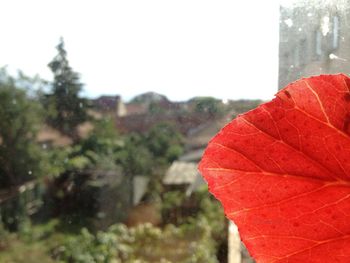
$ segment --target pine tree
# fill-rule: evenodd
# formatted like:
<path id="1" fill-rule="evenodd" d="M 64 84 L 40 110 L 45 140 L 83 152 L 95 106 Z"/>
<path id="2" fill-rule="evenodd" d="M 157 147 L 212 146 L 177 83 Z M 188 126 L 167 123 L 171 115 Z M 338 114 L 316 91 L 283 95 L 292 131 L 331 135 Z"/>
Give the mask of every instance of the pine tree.
<path id="1" fill-rule="evenodd" d="M 69 64 L 67 57 L 67 53 L 65 49 L 63 39 L 61 38 L 57 48 L 58 53 L 48 65 L 50 68 L 54 76 L 52 87 L 52 94 L 48 96 L 48 102 L 47 107 L 52 109 L 49 119 L 50 124 L 64 133 L 74 138 L 78 137 L 76 129 L 78 125 L 87 120 L 86 107 L 85 100 L 79 97 L 79 94 L 82 90 L 83 85 L 80 81 L 79 74 L 73 71 Z"/>

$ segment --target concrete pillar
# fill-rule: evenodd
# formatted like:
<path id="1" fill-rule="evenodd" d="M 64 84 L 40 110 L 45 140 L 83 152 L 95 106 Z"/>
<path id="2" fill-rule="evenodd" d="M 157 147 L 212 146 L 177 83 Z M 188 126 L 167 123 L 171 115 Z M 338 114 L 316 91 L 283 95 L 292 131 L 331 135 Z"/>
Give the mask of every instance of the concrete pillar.
<path id="1" fill-rule="evenodd" d="M 241 242 L 237 226 L 231 221 L 229 222 L 228 233 L 228 263 L 240 263 L 242 262 L 241 249 Z"/>

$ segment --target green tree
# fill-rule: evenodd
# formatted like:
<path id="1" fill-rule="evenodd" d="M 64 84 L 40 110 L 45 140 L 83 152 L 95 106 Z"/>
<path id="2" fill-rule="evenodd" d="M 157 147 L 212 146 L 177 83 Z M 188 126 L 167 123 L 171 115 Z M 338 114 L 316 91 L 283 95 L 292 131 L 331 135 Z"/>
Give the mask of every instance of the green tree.
<path id="1" fill-rule="evenodd" d="M 43 160 L 39 145 L 35 141 L 37 132 L 41 124 L 40 113 L 40 104 L 34 98 L 30 98 L 25 90 L 21 89 L 16 86 L 16 79 L 9 77 L 5 71 L 1 71 L 0 74 L 0 189 L 17 185 L 40 175 L 42 171 Z"/>
<path id="2" fill-rule="evenodd" d="M 124 144 L 122 140 L 118 135 L 116 130 L 114 126 L 114 122 L 109 118 L 102 118 L 104 119 L 92 121 L 94 128 L 87 138 L 83 139 L 80 143 L 81 147 L 80 154 L 85 157 L 89 159 L 90 165 L 91 167 L 100 169 L 113 170 L 118 166 L 116 161 L 118 157 L 118 154 Z"/>
<path id="3" fill-rule="evenodd" d="M 145 144 L 149 150 L 154 156 L 160 160 L 164 160 L 166 162 L 171 162 L 178 158 L 182 154 L 183 150 L 183 140 L 182 135 L 178 132 L 174 126 L 166 123 L 161 123 L 154 126 L 146 135 L 145 140 Z"/>
<path id="4" fill-rule="evenodd" d="M 143 137 L 137 134 L 131 134 L 124 138 L 124 144 L 121 148 L 117 153 L 117 163 L 121 165 L 124 171 L 128 176 L 141 175 L 147 175 L 151 174 L 152 166 L 154 163 L 153 156 L 144 144 L 144 140 Z"/>
<path id="5" fill-rule="evenodd" d="M 58 53 L 48 65 L 50 68 L 54 76 L 54 80 L 52 86 L 52 94 L 49 95 L 47 99 L 47 108 L 52 110 L 49 119 L 52 126 L 59 129 L 64 133 L 74 138 L 77 138 L 77 134 L 76 127 L 87 119 L 86 106 L 85 100 L 79 97 L 83 85 L 80 81 L 79 74 L 73 71 L 69 64 L 67 57 L 67 53 L 65 49 L 63 39 L 61 38 L 57 48 Z"/>
<path id="6" fill-rule="evenodd" d="M 192 103 L 194 103 L 194 111 L 200 113 L 205 113 L 211 116 L 218 116 L 222 115 L 224 111 L 224 107 L 221 101 L 212 97 L 196 97 L 191 100 Z"/>

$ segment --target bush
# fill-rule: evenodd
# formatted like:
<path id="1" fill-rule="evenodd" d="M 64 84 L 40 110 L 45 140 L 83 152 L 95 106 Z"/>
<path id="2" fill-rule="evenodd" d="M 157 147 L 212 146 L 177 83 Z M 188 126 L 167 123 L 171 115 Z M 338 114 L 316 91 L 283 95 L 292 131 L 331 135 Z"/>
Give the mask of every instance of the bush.
<path id="1" fill-rule="evenodd" d="M 217 262 L 215 254 L 215 247 L 213 242 L 210 237 L 210 230 L 205 219 L 201 221 L 185 225 L 180 228 L 170 225 L 162 229 L 155 227 L 150 224 L 145 224 L 129 229 L 125 225 L 119 224 L 111 226 L 108 231 L 104 232 L 101 231 L 95 234 L 91 234 L 87 229 L 82 229 L 80 234 L 67 240 L 59 250 L 56 259 L 66 262 L 77 263 L 91 263 L 124 262 L 128 263 L 135 262 L 180 262 L 184 263 L 207 262 Z"/>
<path id="2" fill-rule="evenodd" d="M 8 243 L 8 239 L 10 234 L 9 233 L 5 228 L 2 222 L 0 220 L 0 251 L 4 250 L 7 247 Z"/>
<path id="3" fill-rule="evenodd" d="M 66 262 L 87 263 L 108 263 L 113 261 L 118 263 L 116 254 L 117 252 L 116 245 L 117 237 L 113 233 L 103 232 L 99 232 L 95 235 L 91 234 L 86 228 L 83 228 L 80 234 L 74 237 L 69 238 L 66 242 L 60 249 L 60 254 L 57 258 Z"/>

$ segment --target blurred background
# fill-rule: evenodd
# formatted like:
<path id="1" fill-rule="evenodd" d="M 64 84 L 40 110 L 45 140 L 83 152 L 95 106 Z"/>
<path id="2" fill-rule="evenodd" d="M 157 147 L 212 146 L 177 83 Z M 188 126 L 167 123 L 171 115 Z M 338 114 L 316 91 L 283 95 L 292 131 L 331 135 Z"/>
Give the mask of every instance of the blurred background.
<path id="1" fill-rule="evenodd" d="M 222 207 L 209 193 L 206 185 L 197 169 L 197 165 L 209 140 L 226 124 L 239 114 L 254 108 L 266 100 L 271 99 L 278 89 L 299 78 L 324 73 L 349 72 L 349 1 L 219 1 L 88 1 L 25 1 L 15 0 L 2 3 L 0 58 L 0 262 L 19 263 L 82 262 L 227 262 L 232 263 L 253 262 L 239 238 L 237 227 L 226 219 Z"/>

